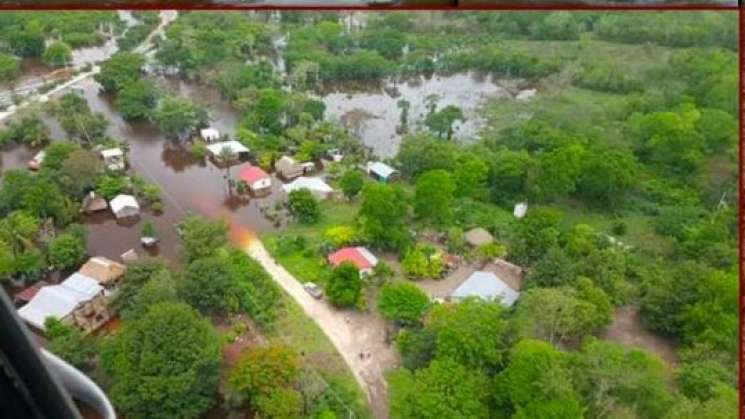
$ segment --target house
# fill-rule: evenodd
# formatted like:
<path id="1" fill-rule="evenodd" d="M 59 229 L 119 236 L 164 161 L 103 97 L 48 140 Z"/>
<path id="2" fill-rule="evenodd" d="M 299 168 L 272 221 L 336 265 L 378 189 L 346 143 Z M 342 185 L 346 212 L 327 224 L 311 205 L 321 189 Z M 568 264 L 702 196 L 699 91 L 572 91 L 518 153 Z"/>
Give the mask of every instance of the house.
<path id="1" fill-rule="evenodd" d="M 131 195 L 120 194 L 110 201 L 109 205 L 116 218 L 119 219 L 138 216 L 140 213 L 140 207 L 135 197 Z"/>
<path id="2" fill-rule="evenodd" d="M 51 284 L 43 280 L 41 280 L 30 286 L 14 294 L 14 302 L 17 306 L 25 304 L 32 300 L 38 293 L 43 287 L 51 285 Z"/>
<path id="3" fill-rule="evenodd" d="M 465 233 L 465 239 L 468 244 L 474 247 L 479 247 L 490 244 L 494 242 L 494 238 L 488 231 L 480 227 L 472 229 Z"/>
<path id="4" fill-rule="evenodd" d="M 379 181 L 384 182 L 388 182 L 394 180 L 398 176 L 398 172 L 393 168 L 385 163 L 379 162 L 368 162 L 366 167 L 366 171 L 370 176 Z"/>
<path id="5" fill-rule="evenodd" d="M 310 191 L 317 199 L 326 199 L 333 193 L 333 189 L 323 180 L 317 177 L 299 177 L 290 183 L 282 186 L 283 190 L 288 194 L 295 190 L 306 189 Z"/>
<path id="6" fill-rule="evenodd" d="M 454 291 L 450 294 L 451 299 L 458 300 L 470 297 L 477 297 L 486 300 L 498 300 L 506 307 L 511 307 L 518 298 L 520 293 L 513 289 L 504 281 L 491 272 L 481 271 L 475 271 Z"/>
<path id="7" fill-rule="evenodd" d="M 239 160 L 247 156 L 250 150 L 241 143 L 234 140 L 229 141 L 218 142 L 207 145 L 207 150 L 215 160 L 222 162 L 223 159 L 222 154 L 226 149 L 232 154 L 232 160 Z"/>
<path id="8" fill-rule="evenodd" d="M 78 271 L 79 273 L 95 280 L 108 292 L 114 291 L 120 283 L 126 272 L 126 266 L 120 263 L 116 262 L 104 257 L 91 257 Z"/>
<path id="9" fill-rule="evenodd" d="M 287 179 L 293 179 L 300 176 L 304 174 L 304 171 L 300 164 L 298 164 L 296 160 L 288 156 L 282 156 L 275 164 L 275 168 L 278 173 L 282 178 Z"/>
<path id="10" fill-rule="evenodd" d="M 267 190 L 271 187 L 271 177 L 263 170 L 257 166 L 248 166 L 242 169 L 241 169 L 238 175 L 239 179 L 247 183 L 250 191 L 255 192 Z"/>
<path id="11" fill-rule="evenodd" d="M 201 129 L 200 131 L 200 135 L 203 140 L 208 143 L 211 143 L 220 139 L 220 132 L 216 129 L 212 127 L 207 127 L 209 128 Z"/>
<path id="12" fill-rule="evenodd" d="M 108 170 L 117 171 L 124 170 L 126 165 L 123 151 L 119 148 L 112 148 L 108 149 L 105 149 L 100 152 L 101 157 L 103 160 L 105 166 Z"/>
<path id="13" fill-rule="evenodd" d="M 108 204 L 104 198 L 91 191 L 85 197 L 82 202 L 81 212 L 87 213 L 87 214 L 104 210 L 108 208 Z"/>
<path id="14" fill-rule="evenodd" d="M 27 164 L 28 164 L 29 169 L 33 170 L 37 170 L 40 169 L 44 159 L 46 155 L 46 152 L 42 150 L 37 153 Z"/>
<path id="15" fill-rule="evenodd" d="M 374 267 L 378 264 L 378 260 L 367 248 L 360 246 L 355 247 L 346 247 L 338 250 L 328 256 L 328 261 L 334 268 L 345 262 L 349 262 L 356 266 L 359 271 L 361 276 L 366 276 L 372 274 Z"/>
<path id="16" fill-rule="evenodd" d="M 527 213 L 528 205 L 526 202 L 522 202 L 517 204 L 514 206 L 513 214 L 516 218 L 520 219 L 524 217 Z"/>
<path id="17" fill-rule="evenodd" d="M 98 329 L 112 317 L 112 313 L 108 308 L 104 290 L 95 280 L 79 273 L 75 273 L 60 284 L 42 287 L 29 302 L 18 310 L 19 316 L 36 329 L 44 331 L 44 322 L 49 317 L 55 317 L 65 324 L 78 327 L 85 333 L 90 333 Z"/>

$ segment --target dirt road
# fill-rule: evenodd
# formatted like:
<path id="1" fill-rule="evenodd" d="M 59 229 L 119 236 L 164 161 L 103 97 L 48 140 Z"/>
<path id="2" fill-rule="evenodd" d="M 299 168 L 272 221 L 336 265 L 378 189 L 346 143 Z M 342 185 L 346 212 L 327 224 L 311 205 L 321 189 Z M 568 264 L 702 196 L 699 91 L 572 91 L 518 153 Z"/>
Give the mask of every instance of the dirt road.
<path id="1" fill-rule="evenodd" d="M 366 393 L 374 414 L 376 418 L 388 418 L 387 385 L 383 374 L 384 370 L 396 362 L 397 356 L 392 348 L 384 342 L 383 334 L 385 329 L 383 319 L 373 315 L 335 309 L 323 300 L 316 300 L 305 291 L 300 282 L 274 260 L 258 239 L 251 242 L 246 250 L 249 255 L 258 261 L 271 276 L 302 308 L 306 314 L 314 320 L 328 337 L 351 369 L 359 384 Z M 359 353 L 369 353 L 370 357 L 360 357 Z"/>

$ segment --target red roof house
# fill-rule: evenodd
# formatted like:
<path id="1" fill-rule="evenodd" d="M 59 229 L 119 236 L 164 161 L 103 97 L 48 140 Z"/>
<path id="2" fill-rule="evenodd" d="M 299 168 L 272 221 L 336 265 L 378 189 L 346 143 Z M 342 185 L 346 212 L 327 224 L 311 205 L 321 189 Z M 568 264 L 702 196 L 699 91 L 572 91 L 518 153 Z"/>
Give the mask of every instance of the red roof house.
<path id="1" fill-rule="evenodd" d="M 271 187 L 271 177 L 263 170 L 257 166 L 247 166 L 240 170 L 238 175 L 240 180 L 246 182 L 252 191 L 262 190 Z"/>
<path id="2" fill-rule="evenodd" d="M 362 273 L 371 272 L 372 268 L 377 265 L 378 260 L 370 251 L 363 247 L 359 246 L 355 247 L 346 247 L 338 250 L 328 256 L 328 261 L 332 266 L 336 267 L 345 262 L 350 262 L 356 266 L 360 271 Z"/>

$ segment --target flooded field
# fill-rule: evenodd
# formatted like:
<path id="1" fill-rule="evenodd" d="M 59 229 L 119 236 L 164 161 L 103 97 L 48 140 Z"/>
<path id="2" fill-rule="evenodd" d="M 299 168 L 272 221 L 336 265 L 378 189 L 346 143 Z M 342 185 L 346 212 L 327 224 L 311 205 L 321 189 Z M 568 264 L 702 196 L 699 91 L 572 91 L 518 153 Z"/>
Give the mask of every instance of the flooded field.
<path id="1" fill-rule="evenodd" d="M 456 123 L 454 133 L 456 139 L 464 140 L 475 139 L 483 122 L 476 112 L 489 98 L 510 97 L 510 93 L 488 77 L 478 77 L 470 72 L 448 76 L 433 76 L 429 78 L 420 77 L 400 83 L 389 82 L 384 86 L 368 92 L 351 92 L 337 91 L 323 95 L 322 99 L 326 107 L 327 118 L 342 123 L 378 155 L 383 158 L 395 156 L 401 141 L 401 135 L 396 131 L 401 122 L 402 111 L 398 102 L 404 100 L 409 103 L 408 118 L 410 132 L 422 125 L 428 111 L 428 102 L 434 102 L 438 110 L 452 104 L 462 109 L 466 119 L 463 123 Z"/>

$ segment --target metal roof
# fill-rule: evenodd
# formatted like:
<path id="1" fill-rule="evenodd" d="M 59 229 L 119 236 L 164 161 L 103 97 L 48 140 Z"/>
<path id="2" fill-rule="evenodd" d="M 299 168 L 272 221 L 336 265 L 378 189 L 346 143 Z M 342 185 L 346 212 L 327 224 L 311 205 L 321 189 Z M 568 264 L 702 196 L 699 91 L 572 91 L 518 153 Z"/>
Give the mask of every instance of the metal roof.
<path id="1" fill-rule="evenodd" d="M 519 296 L 519 292 L 515 291 L 506 283 L 491 272 L 481 271 L 475 271 L 454 291 L 451 293 L 451 297 L 456 298 L 478 297 L 487 300 L 498 300 L 507 307 L 512 306 Z"/>

